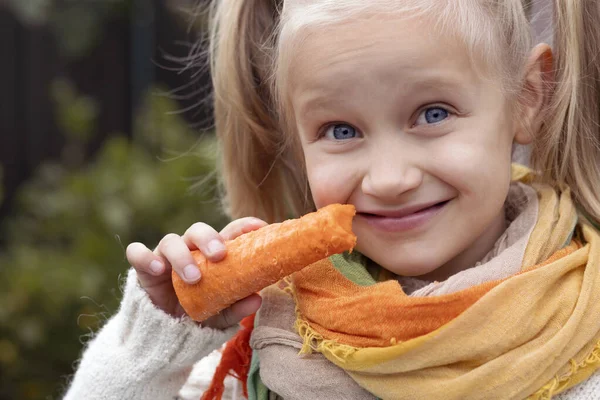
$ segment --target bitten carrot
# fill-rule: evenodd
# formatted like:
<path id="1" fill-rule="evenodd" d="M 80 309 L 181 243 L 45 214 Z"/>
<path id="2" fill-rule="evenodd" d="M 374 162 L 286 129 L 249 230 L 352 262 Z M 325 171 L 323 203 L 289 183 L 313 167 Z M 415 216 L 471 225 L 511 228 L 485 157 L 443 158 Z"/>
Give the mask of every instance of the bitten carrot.
<path id="1" fill-rule="evenodd" d="M 201 271 L 201 280 L 194 284 L 187 284 L 173 271 L 172 276 L 173 284 L 178 298 L 183 308 L 191 318 L 197 321 L 203 321 L 238 301 L 323 258 L 352 249 L 356 243 L 356 238 L 352 231 L 352 220 L 355 213 L 354 205 L 333 204 L 299 218 L 269 225 L 226 242 L 227 253 L 224 259 L 216 263 L 210 262 L 198 251 L 191 252 Z"/>

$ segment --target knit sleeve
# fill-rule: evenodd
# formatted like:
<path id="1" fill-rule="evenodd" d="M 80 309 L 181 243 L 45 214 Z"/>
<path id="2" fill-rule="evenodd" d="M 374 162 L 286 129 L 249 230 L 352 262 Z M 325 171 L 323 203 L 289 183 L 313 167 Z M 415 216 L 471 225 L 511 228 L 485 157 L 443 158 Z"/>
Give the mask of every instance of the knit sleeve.
<path id="1" fill-rule="evenodd" d="M 215 329 L 201 327 L 188 317 L 173 318 L 154 306 L 146 292 L 139 286 L 135 270 L 131 269 L 128 274 L 123 299 L 119 310 L 90 342 L 84 352 L 64 400 L 120 400 L 125 399 L 156 400 L 176 398 L 178 393 L 188 378 L 196 362 L 220 347 L 235 334 L 239 327 L 235 326 L 223 331 Z"/>
<path id="2" fill-rule="evenodd" d="M 221 351 L 215 350 L 196 364 L 189 378 L 180 392 L 178 400 L 196 400 L 200 399 L 202 395 L 209 387 L 216 369 L 221 359 Z M 224 382 L 224 389 L 222 400 L 245 400 L 242 385 L 239 380 L 230 375 L 226 375 Z"/>

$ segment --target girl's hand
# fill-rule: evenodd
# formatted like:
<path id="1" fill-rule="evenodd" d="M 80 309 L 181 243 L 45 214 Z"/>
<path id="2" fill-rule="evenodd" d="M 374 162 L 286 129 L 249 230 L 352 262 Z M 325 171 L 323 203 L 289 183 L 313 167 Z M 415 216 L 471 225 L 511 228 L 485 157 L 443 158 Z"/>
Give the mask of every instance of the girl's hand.
<path id="1" fill-rule="evenodd" d="M 267 224 L 259 219 L 250 217 L 236 220 L 230 223 L 219 233 L 207 224 L 201 223 L 195 223 L 181 236 L 172 233 L 165 236 L 153 252 L 141 243 L 132 243 L 127 247 L 126 254 L 129 263 L 136 269 L 140 285 L 144 288 L 155 305 L 167 313 L 175 317 L 184 316 L 185 312 L 179 303 L 172 284 L 171 273 L 172 268 L 185 282 L 194 283 L 202 279 L 198 268 L 191 254 L 191 250 L 200 250 L 210 261 L 217 262 L 224 258 L 226 254 L 224 241 L 233 239 L 243 234 L 263 227 Z M 203 326 L 222 329 L 235 325 L 243 318 L 256 312 L 261 304 L 261 297 L 254 294 L 237 302 L 220 313 L 202 322 Z"/>

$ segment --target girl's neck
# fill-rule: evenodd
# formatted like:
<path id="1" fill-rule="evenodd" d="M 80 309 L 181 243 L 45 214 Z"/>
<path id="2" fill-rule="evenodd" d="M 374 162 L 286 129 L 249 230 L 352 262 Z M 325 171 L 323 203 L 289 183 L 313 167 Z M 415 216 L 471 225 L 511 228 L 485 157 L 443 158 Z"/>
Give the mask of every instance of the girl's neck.
<path id="1" fill-rule="evenodd" d="M 503 207 L 497 216 L 490 225 L 488 229 L 473 243 L 464 251 L 437 269 L 427 274 L 420 276 L 417 278 L 429 281 L 437 281 L 441 282 L 458 273 L 474 266 L 479 261 L 483 259 L 494 246 L 496 242 L 505 231 L 507 227 L 505 208 Z"/>

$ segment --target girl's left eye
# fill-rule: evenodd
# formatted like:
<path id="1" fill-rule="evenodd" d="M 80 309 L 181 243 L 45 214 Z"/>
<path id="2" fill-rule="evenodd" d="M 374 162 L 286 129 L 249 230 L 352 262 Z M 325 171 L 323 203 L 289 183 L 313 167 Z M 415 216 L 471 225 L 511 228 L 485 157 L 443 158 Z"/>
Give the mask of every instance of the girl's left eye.
<path id="1" fill-rule="evenodd" d="M 439 107 L 430 107 L 423 110 L 419 115 L 414 125 L 433 124 L 439 123 L 448 118 L 450 113 L 446 109 Z"/>

